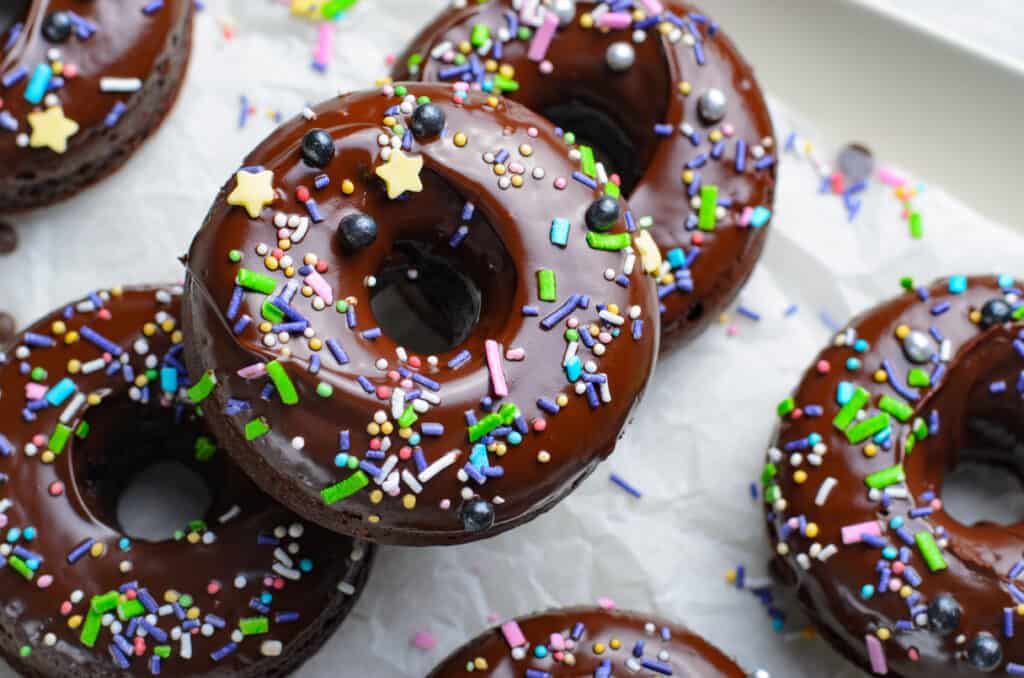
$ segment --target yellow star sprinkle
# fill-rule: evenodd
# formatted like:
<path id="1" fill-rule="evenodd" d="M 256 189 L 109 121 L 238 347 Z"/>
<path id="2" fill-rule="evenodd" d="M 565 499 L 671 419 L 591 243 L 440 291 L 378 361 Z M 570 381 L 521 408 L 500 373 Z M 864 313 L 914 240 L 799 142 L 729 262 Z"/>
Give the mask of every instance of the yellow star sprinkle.
<path id="1" fill-rule="evenodd" d="M 263 208 L 268 205 L 272 204 L 276 197 L 273 187 L 274 173 L 268 169 L 257 173 L 241 171 L 236 174 L 237 185 L 227 199 L 229 205 L 245 207 L 251 219 L 258 218 Z"/>
<path id="2" fill-rule="evenodd" d="M 391 152 L 388 162 L 376 168 L 375 173 L 386 183 L 389 199 L 396 199 L 407 191 L 416 192 L 421 192 L 423 187 L 420 177 L 424 162 L 422 156 L 411 157 L 404 154 L 401 150 L 396 149 Z"/>
<path id="3" fill-rule="evenodd" d="M 38 111 L 28 114 L 27 119 L 32 128 L 30 143 L 31 148 L 49 148 L 60 155 L 67 151 L 67 140 L 79 131 L 79 124 L 65 116 L 61 106 L 52 106 L 44 112 Z"/>

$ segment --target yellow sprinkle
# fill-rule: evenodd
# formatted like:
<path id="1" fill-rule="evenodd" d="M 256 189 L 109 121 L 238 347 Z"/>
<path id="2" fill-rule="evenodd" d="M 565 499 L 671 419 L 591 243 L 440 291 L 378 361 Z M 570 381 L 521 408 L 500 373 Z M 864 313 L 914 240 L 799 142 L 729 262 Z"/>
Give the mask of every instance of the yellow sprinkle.
<path id="1" fill-rule="evenodd" d="M 46 450 L 40 455 L 40 459 L 42 463 L 47 464 L 52 464 L 55 459 L 55 455 L 51 450 Z"/>
<path id="2" fill-rule="evenodd" d="M 618 638 L 614 638 L 608 643 L 612 650 L 617 650 L 621 648 L 621 642 Z"/>
<path id="3" fill-rule="evenodd" d="M 489 73 L 495 73 L 498 69 L 498 62 L 493 59 L 487 59 L 484 64 L 485 71 Z"/>
<path id="4" fill-rule="evenodd" d="M 673 31 L 674 27 L 672 24 L 666 21 L 662 21 L 658 26 L 659 32 L 663 35 L 669 35 Z"/>
<path id="5" fill-rule="evenodd" d="M 499 70 L 499 74 L 509 79 L 514 78 L 515 74 L 515 68 L 510 64 L 503 64 Z"/>
<path id="6" fill-rule="evenodd" d="M 878 369 L 880 370 L 875 371 L 873 375 L 874 380 L 879 383 L 885 383 L 888 379 L 888 374 L 882 369 Z"/>
<path id="7" fill-rule="evenodd" d="M 482 670 L 487 670 L 489 667 L 488 663 L 484 657 L 478 657 L 473 660 L 473 665 L 475 669 Z"/>
<path id="8" fill-rule="evenodd" d="M 507 446 L 503 443 L 499 443 L 496 447 L 495 453 L 499 456 L 504 456 L 508 450 Z"/>
<path id="9" fill-rule="evenodd" d="M 150 322 L 145 324 L 143 328 L 143 332 L 145 336 L 150 337 L 156 335 L 157 327 L 155 323 Z"/>
<path id="10" fill-rule="evenodd" d="M 171 590 L 167 590 L 164 594 L 164 601 L 168 603 L 172 604 L 178 601 L 179 597 L 178 591 Z"/>
<path id="11" fill-rule="evenodd" d="M 737 572 L 734 570 L 729 570 L 726 574 L 726 582 L 730 584 L 734 584 L 737 579 Z"/>
<path id="12" fill-rule="evenodd" d="M 888 628 L 880 628 L 876 631 L 876 635 L 880 640 L 885 641 L 891 637 L 891 633 Z"/>
<path id="13" fill-rule="evenodd" d="M 506 173 L 506 169 L 505 165 L 500 163 L 496 163 L 493 167 L 493 171 L 495 175 L 501 176 Z"/>
<path id="14" fill-rule="evenodd" d="M 468 142 L 468 137 L 464 133 L 460 132 L 454 135 L 453 141 L 456 146 L 461 148 L 466 146 Z"/>
<path id="15" fill-rule="evenodd" d="M 1024 604 L 1018 604 L 1016 607 L 1016 612 L 1018 616 L 1024 616 Z"/>
<path id="16" fill-rule="evenodd" d="M 801 469 L 799 469 L 793 473 L 793 480 L 798 484 L 803 484 L 807 479 L 807 472 Z"/>
<path id="17" fill-rule="evenodd" d="M 63 335 L 67 330 L 66 324 L 62 321 L 59 320 L 52 323 L 51 330 L 54 335 Z"/>
<path id="18" fill-rule="evenodd" d="M 355 188 L 353 183 L 350 179 L 345 179 L 342 183 L 342 192 L 346 195 L 350 195 L 354 192 Z"/>
<path id="19" fill-rule="evenodd" d="M 980 323 L 981 319 L 981 314 L 979 310 L 972 310 L 969 315 L 969 318 L 971 322 L 976 324 Z"/>
<path id="20" fill-rule="evenodd" d="M 301 293 L 303 296 L 308 298 L 313 296 L 314 292 L 313 288 L 309 286 L 303 286 L 301 289 Z"/>
<path id="21" fill-rule="evenodd" d="M 909 334 L 911 330 L 909 326 L 904 324 L 898 326 L 895 331 L 895 334 L 898 339 L 905 339 Z"/>
<path id="22" fill-rule="evenodd" d="M 690 170 L 683 171 L 681 176 L 683 183 L 688 184 L 692 183 L 694 177 L 694 173 Z"/>
<path id="23" fill-rule="evenodd" d="M 110 294 L 117 299 L 123 295 L 123 288 L 119 286 L 114 287 L 110 290 Z"/>
<path id="24" fill-rule="evenodd" d="M 270 322 L 265 321 L 260 323 L 259 331 L 264 334 L 271 332 L 273 327 Z"/>
<path id="25" fill-rule="evenodd" d="M 76 343 L 79 339 L 79 334 L 75 331 L 71 331 L 64 335 L 65 344 L 69 344 L 68 345 Z"/>
<path id="26" fill-rule="evenodd" d="M 593 652 L 598 655 L 600 655 L 604 653 L 606 649 L 604 644 L 600 643 L 593 644 Z"/>
<path id="27" fill-rule="evenodd" d="M 397 121 L 395 117 L 389 115 L 389 116 L 384 117 L 383 121 L 383 125 L 390 128 L 396 125 Z"/>
<path id="28" fill-rule="evenodd" d="M 380 434 L 380 425 L 372 421 L 367 427 L 367 431 L 370 436 L 375 436 Z"/>
<path id="29" fill-rule="evenodd" d="M 722 140 L 723 136 L 722 132 L 716 129 L 712 131 L 709 135 L 709 140 L 714 143 Z"/>
<path id="30" fill-rule="evenodd" d="M 87 403 L 91 406 L 97 406 L 102 403 L 102 398 L 97 394 L 89 394 L 87 397 Z"/>
<path id="31" fill-rule="evenodd" d="M 866 457 L 871 458 L 877 455 L 879 448 L 874 443 L 870 443 L 863 448 L 863 453 Z"/>
<path id="32" fill-rule="evenodd" d="M 322 348 L 322 341 L 318 338 L 310 338 L 309 345 L 310 350 L 315 351 L 320 351 Z"/>
<path id="33" fill-rule="evenodd" d="M 161 325 L 161 329 L 166 333 L 173 331 L 176 326 L 175 319 L 169 318 L 164 321 Z"/>
<path id="34" fill-rule="evenodd" d="M 522 144 L 519 148 L 519 153 L 524 157 L 531 157 L 533 153 L 533 149 L 531 145 L 527 144 Z"/>
<path id="35" fill-rule="evenodd" d="M 189 543 L 193 545 L 198 544 L 200 540 L 200 535 L 195 532 L 190 532 L 186 538 Z"/>
<path id="36" fill-rule="evenodd" d="M 137 375 L 134 381 L 135 386 L 141 388 L 145 387 L 148 383 L 148 378 L 143 374 L 139 374 L 141 375 Z"/>
<path id="37" fill-rule="evenodd" d="M 524 183 L 523 177 L 519 175 L 515 175 L 511 177 L 511 183 L 513 187 L 518 188 L 522 187 Z"/>
<path id="38" fill-rule="evenodd" d="M 376 524 L 380 522 L 380 516 L 375 514 L 372 514 L 367 517 L 367 521 L 372 524 Z"/>
<path id="39" fill-rule="evenodd" d="M 593 27 L 594 23 L 593 15 L 586 13 L 580 17 L 580 26 L 585 29 L 589 29 Z"/>
<path id="40" fill-rule="evenodd" d="M 281 250 L 286 251 L 290 250 L 292 245 L 290 239 L 282 239 L 278 241 L 278 246 Z"/>
<path id="41" fill-rule="evenodd" d="M 171 340 L 173 344 L 179 344 L 183 342 L 183 333 L 179 330 L 175 330 L 171 336 Z"/>
<path id="42" fill-rule="evenodd" d="M 380 426 L 380 430 L 382 434 L 386 435 L 390 435 L 394 430 L 394 425 L 389 421 L 387 421 Z"/>
<path id="43" fill-rule="evenodd" d="M 489 96 L 487 100 L 487 106 L 493 108 L 497 108 L 499 103 L 498 97 L 494 96 Z"/>
<path id="44" fill-rule="evenodd" d="M 817 524 L 812 522 L 813 523 L 808 523 L 805 529 L 806 535 L 808 538 L 813 539 L 817 537 L 819 533 L 819 528 Z"/>
<path id="45" fill-rule="evenodd" d="M 568 403 L 568 397 L 564 394 L 559 394 L 556 399 L 556 403 L 561 407 L 565 407 Z"/>
<path id="46" fill-rule="evenodd" d="M 408 510 L 415 508 L 416 504 L 416 499 L 415 495 L 411 494 L 404 495 L 402 500 L 404 508 Z"/>
<path id="47" fill-rule="evenodd" d="M 900 596 L 905 599 L 910 597 L 913 592 L 913 588 L 908 585 L 903 585 L 899 592 Z"/>
<path id="48" fill-rule="evenodd" d="M 545 464 L 550 462 L 551 456 L 549 452 L 545 450 L 540 450 L 537 455 L 537 459 L 540 463 Z"/>
<path id="49" fill-rule="evenodd" d="M 471 44 L 467 41 L 463 41 L 458 45 L 458 49 L 461 53 L 465 54 L 469 54 L 472 49 Z"/>
<path id="50" fill-rule="evenodd" d="M 307 253 L 303 259 L 303 264 L 313 266 L 319 261 L 316 255 L 312 253 Z"/>
<path id="51" fill-rule="evenodd" d="M 75 359 L 73 359 L 68 361 L 67 366 L 67 372 L 70 374 L 77 374 L 81 369 L 81 362 Z"/>
<path id="52" fill-rule="evenodd" d="M 82 615 L 74 615 L 68 618 L 67 624 L 70 629 L 75 629 L 79 628 L 83 620 Z"/>
<path id="53" fill-rule="evenodd" d="M 613 314 L 618 315 L 620 310 L 617 304 L 612 303 L 608 304 L 607 309 Z"/>
<path id="54" fill-rule="evenodd" d="M 373 504 L 377 504 L 381 502 L 384 496 L 382 491 L 378 489 L 374 489 L 370 494 L 370 499 Z"/>
<path id="55" fill-rule="evenodd" d="M 271 271 L 276 271 L 279 267 L 279 261 L 275 257 L 271 256 L 267 256 L 264 261 L 266 268 Z"/>
<path id="56" fill-rule="evenodd" d="M 411 428 L 400 428 L 398 432 L 399 436 L 403 439 L 407 439 L 410 438 L 413 432 Z"/>
<path id="57" fill-rule="evenodd" d="M 283 270 L 284 275 L 288 278 L 294 277 L 296 272 L 294 266 L 288 266 Z"/>
<path id="58" fill-rule="evenodd" d="M 679 83 L 678 88 L 679 92 L 685 96 L 691 93 L 692 89 L 692 85 L 687 81 L 683 81 Z"/>
<path id="59" fill-rule="evenodd" d="M 194 606 L 189 608 L 186 614 L 187 618 L 191 620 L 198 619 L 201 613 L 200 609 Z"/>
<path id="60" fill-rule="evenodd" d="M 90 547 L 89 554 L 92 558 L 98 558 L 105 554 L 105 546 L 103 543 L 97 542 Z"/>

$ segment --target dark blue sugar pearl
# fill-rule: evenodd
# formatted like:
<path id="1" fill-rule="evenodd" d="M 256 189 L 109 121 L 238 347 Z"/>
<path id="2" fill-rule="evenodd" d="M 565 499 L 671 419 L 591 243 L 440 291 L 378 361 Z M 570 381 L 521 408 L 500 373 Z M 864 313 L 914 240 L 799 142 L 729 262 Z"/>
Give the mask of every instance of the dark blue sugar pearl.
<path id="1" fill-rule="evenodd" d="M 586 222 L 589 229 L 596 231 L 607 231 L 619 220 L 619 205 L 617 200 L 609 196 L 603 196 L 592 203 L 586 213 Z"/>
<path id="2" fill-rule="evenodd" d="M 60 43 L 64 42 L 70 38 L 73 28 L 73 23 L 70 14 L 64 11 L 55 11 L 46 16 L 42 25 L 42 32 L 44 37 L 49 41 L 55 43 Z"/>
<path id="3" fill-rule="evenodd" d="M 461 512 L 461 517 L 466 530 L 472 532 L 478 532 L 486 530 L 492 527 L 495 521 L 495 513 L 493 505 L 488 501 L 481 499 L 474 499 L 465 503 Z"/>
<path id="4" fill-rule="evenodd" d="M 446 120 L 444 111 L 438 106 L 432 103 L 425 103 L 418 106 L 413 113 L 410 127 L 414 135 L 419 138 L 436 136 L 440 134 L 444 128 Z"/>
<path id="5" fill-rule="evenodd" d="M 325 168 L 335 156 L 335 149 L 332 137 L 324 130 L 316 128 L 306 133 L 302 140 L 301 147 L 302 158 L 309 165 L 318 168 Z"/>
<path id="6" fill-rule="evenodd" d="M 360 212 L 354 212 L 343 217 L 339 224 L 336 234 L 337 241 L 343 251 L 351 253 L 367 247 L 375 241 L 378 231 L 377 223 L 371 216 Z"/>

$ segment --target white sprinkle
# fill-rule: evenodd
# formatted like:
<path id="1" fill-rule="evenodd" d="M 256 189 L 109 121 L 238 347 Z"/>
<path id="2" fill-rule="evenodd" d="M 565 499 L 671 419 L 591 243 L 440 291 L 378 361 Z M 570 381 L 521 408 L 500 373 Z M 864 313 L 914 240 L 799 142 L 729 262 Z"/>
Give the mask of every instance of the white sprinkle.
<path id="1" fill-rule="evenodd" d="M 833 544 L 829 544 L 820 551 L 817 557 L 819 561 L 824 562 L 826 561 L 838 552 L 838 548 Z"/>
<path id="2" fill-rule="evenodd" d="M 831 492 L 839 482 L 836 478 L 829 476 L 823 480 L 818 490 L 815 500 L 815 504 L 820 507 L 825 504 Z"/>
<path id="3" fill-rule="evenodd" d="M 803 570 L 809 570 L 811 565 L 810 559 L 806 553 L 801 553 L 796 556 L 797 562 Z"/>
<path id="4" fill-rule="evenodd" d="M 191 634 L 183 634 L 181 637 L 179 654 L 182 659 L 191 659 L 192 653 Z"/>
<path id="5" fill-rule="evenodd" d="M 418 494 L 422 491 L 423 488 L 421 484 L 408 469 L 403 469 L 401 478 L 413 493 Z"/>
<path id="6" fill-rule="evenodd" d="M 132 93 L 141 90 L 143 84 L 141 79 L 137 78 L 128 78 L 102 77 L 99 84 L 101 92 L 108 93 Z"/>
<path id="7" fill-rule="evenodd" d="M 276 657 L 281 655 L 283 647 L 281 641 L 273 640 L 263 641 L 260 647 L 260 651 L 263 656 L 270 657 Z"/>
<path id="8" fill-rule="evenodd" d="M 293 581 L 297 581 L 301 579 L 301 573 L 297 570 L 288 568 L 280 563 L 275 563 L 272 567 L 273 572 L 285 578 Z"/>
<path id="9" fill-rule="evenodd" d="M 417 478 L 422 483 L 426 483 L 443 470 L 455 463 L 460 453 L 460 450 L 451 450 L 442 456 L 418 474 Z"/>
<path id="10" fill-rule="evenodd" d="M 623 325 L 625 321 L 623 317 L 607 310 L 603 310 L 598 313 L 600 318 L 613 325 L 619 326 Z"/>
<path id="11" fill-rule="evenodd" d="M 230 521 L 236 517 L 241 513 L 241 509 L 238 505 L 234 505 L 227 511 L 218 518 L 218 522 L 223 525 Z"/>
<path id="12" fill-rule="evenodd" d="M 287 554 L 282 548 L 278 547 L 274 551 L 274 557 L 282 564 L 287 568 L 291 568 L 294 566 L 294 562 Z"/>
<path id="13" fill-rule="evenodd" d="M 86 402 L 86 396 L 81 393 L 77 393 L 59 417 L 60 422 L 66 425 L 67 424 L 74 419 L 80 409 Z"/>

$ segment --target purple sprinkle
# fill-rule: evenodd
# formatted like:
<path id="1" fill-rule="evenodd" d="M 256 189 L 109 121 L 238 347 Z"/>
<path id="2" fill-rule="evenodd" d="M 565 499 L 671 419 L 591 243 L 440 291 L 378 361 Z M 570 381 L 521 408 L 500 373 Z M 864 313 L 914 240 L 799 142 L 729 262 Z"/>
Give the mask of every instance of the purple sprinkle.
<path id="1" fill-rule="evenodd" d="M 610 481 L 634 497 L 639 499 L 643 496 L 642 492 L 613 472 L 610 476 Z"/>
<path id="2" fill-rule="evenodd" d="M 371 382 L 364 376 L 360 375 L 357 379 L 358 382 L 365 392 L 369 394 L 374 394 L 375 390 Z"/>
<path id="3" fill-rule="evenodd" d="M 441 436 L 444 432 L 444 426 L 440 423 L 429 422 L 421 424 L 421 432 L 423 435 L 436 436 Z"/>
<path id="4" fill-rule="evenodd" d="M 447 362 L 447 366 L 452 369 L 456 369 L 467 362 L 471 356 L 470 352 L 464 349 Z"/>
<path id="5" fill-rule="evenodd" d="M 349 358 L 347 354 L 336 339 L 331 338 L 326 341 L 326 345 L 329 351 L 339 365 L 344 365 L 349 362 Z"/>

